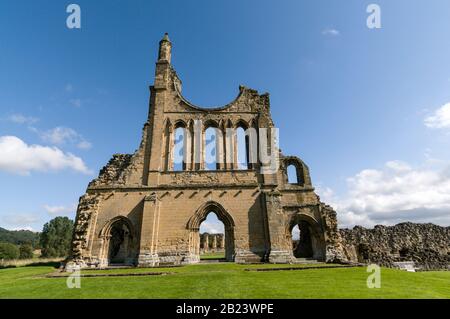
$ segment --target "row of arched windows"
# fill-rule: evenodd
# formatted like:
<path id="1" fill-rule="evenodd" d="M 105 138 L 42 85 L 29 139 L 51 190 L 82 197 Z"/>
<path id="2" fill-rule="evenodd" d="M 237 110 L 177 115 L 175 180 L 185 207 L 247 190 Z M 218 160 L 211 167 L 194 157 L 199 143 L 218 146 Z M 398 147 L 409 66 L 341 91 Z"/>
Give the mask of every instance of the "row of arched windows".
<path id="1" fill-rule="evenodd" d="M 166 171 L 184 171 L 207 170 L 245 170 L 254 168 L 258 160 L 258 147 L 265 147 L 271 150 L 272 144 L 268 143 L 264 146 L 258 145 L 258 134 L 256 130 L 252 128 L 246 130 L 240 126 L 223 131 L 215 126 L 203 127 L 198 127 L 195 135 L 193 124 L 186 128 L 183 123 L 177 122 L 172 132 L 169 125 L 166 128 L 165 141 L 165 165 Z M 290 184 L 303 185 L 309 182 L 305 179 L 308 174 L 307 169 L 299 159 L 289 157 L 285 159 L 286 175 L 286 182 Z"/>
<path id="2" fill-rule="evenodd" d="M 209 127 L 204 130 L 199 138 L 193 135 L 193 131 L 182 126 L 177 126 L 173 132 L 168 132 L 169 137 L 167 140 L 168 146 L 165 151 L 168 152 L 166 168 L 168 170 L 176 171 L 193 170 L 210 170 L 231 169 L 244 170 L 251 169 L 253 164 L 257 159 L 250 159 L 250 133 L 242 127 L 233 128 L 233 136 L 228 136 L 219 129 L 215 127 Z M 257 136 L 255 135 L 255 142 L 253 147 L 257 149 Z M 169 136 L 173 134 L 172 140 Z"/>

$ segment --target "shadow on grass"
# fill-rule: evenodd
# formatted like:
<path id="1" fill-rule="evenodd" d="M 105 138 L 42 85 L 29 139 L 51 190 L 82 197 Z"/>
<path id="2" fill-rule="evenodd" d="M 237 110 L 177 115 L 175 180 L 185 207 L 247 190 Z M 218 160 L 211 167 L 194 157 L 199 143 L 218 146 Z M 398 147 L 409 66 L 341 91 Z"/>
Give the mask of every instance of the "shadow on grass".
<path id="1" fill-rule="evenodd" d="M 25 265 L 24 267 L 31 267 L 44 266 L 48 267 L 59 268 L 62 264 L 62 262 L 48 261 L 47 262 L 43 261 L 44 262 L 37 262 Z"/>
<path id="2" fill-rule="evenodd" d="M 35 261 L 37 262 L 33 262 L 26 264 L 20 265 L 22 264 L 11 264 L 1 265 L 0 263 L 0 269 L 18 268 L 27 267 L 45 267 L 60 268 L 63 262 L 61 261 Z"/>

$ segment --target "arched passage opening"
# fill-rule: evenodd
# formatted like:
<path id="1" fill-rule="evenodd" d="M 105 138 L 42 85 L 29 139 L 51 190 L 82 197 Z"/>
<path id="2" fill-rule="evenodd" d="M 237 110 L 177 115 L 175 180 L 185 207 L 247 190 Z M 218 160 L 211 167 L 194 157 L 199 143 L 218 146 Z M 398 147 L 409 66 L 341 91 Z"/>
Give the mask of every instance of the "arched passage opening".
<path id="1" fill-rule="evenodd" d="M 314 219 L 308 216 L 303 215 L 299 215 L 294 217 L 288 229 L 289 235 L 287 236 L 291 238 L 292 246 L 292 253 L 295 258 L 303 258 L 319 260 L 324 260 L 325 254 L 325 244 L 323 235 L 320 230 L 320 227 Z"/>
<path id="2" fill-rule="evenodd" d="M 196 262 L 200 261 L 200 257 L 201 249 L 211 248 L 213 244 L 208 237 L 208 244 L 205 243 L 205 239 L 203 237 L 204 243 L 201 242 L 200 229 L 201 225 L 212 212 L 223 225 L 223 238 L 221 238 L 222 242 L 220 244 L 223 248 L 223 253 L 225 261 L 234 261 L 235 254 L 234 231 L 235 224 L 230 214 L 219 204 L 215 202 L 209 202 L 200 207 L 188 222 L 187 227 L 189 231 L 189 250 L 192 262 Z M 219 239 L 219 237 L 215 240 Z"/>
<path id="3" fill-rule="evenodd" d="M 100 237 L 103 238 L 103 249 L 102 253 L 107 265 L 113 265 L 132 264 L 135 262 L 136 252 L 134 230 L 129 220 L 125 217 L 120 216 L 115 218 L 106 224 L 100 233 Z"/>
<path id="4" fill-rule="evenodd" d="M 223 222 L 220 221 L 215 213 L 212 210 L 207 216 L 205 220 L 200 224 L 200 260 L 220 260 L 225 259 L 225 228 Z"/>

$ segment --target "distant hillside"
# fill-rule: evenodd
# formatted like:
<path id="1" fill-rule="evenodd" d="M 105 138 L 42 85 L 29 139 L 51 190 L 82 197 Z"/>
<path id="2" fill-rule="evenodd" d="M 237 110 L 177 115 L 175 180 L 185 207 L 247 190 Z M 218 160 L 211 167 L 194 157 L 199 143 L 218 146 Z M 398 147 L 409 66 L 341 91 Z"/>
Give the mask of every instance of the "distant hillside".
<path id="1" fill-rule="evenodd" d="M 13 231 L 7 230 L 3 228 L 0 227 L 0 242 L 9 242 L 7 243 L 17 244 L 30 243 L 35 247 L 38 245 L 39 241 L 39 233 L 26 230 Z"/>

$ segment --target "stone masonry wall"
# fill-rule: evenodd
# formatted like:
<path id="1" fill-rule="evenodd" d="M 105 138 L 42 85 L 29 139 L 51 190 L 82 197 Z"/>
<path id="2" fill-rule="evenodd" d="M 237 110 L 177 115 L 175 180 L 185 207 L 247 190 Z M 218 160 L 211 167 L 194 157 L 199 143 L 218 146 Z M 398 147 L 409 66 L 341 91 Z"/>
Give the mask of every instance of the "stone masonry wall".
<path id="1" fill-rule="evenodd" d="M 132 154 L 114 154 L 107 164 L 100 170 L 98 178 L 94 179 L 89 185 L 89 187 L 96 186 L 112 184 L 125 184 L 124 176 L 123 172 L 127 169 L 131 162 Z"/>
<path id="2" fill-rule="evenodd" d="M 372 230 L 357 226 L 352 229 L 341 229 L 340 232 L 343 252 L 349 262 L 375 263 L 382 266 L 392 267 L 394 262 L 405 261 L 414 261 L 417 267 L 423 270 L 442 269 L 449 269 L 450 255 L 450 227 L 443 227 L 432 224 L 417 224 L 408 222 L 392 226 L 385 226 L 377 225 Z"/>

